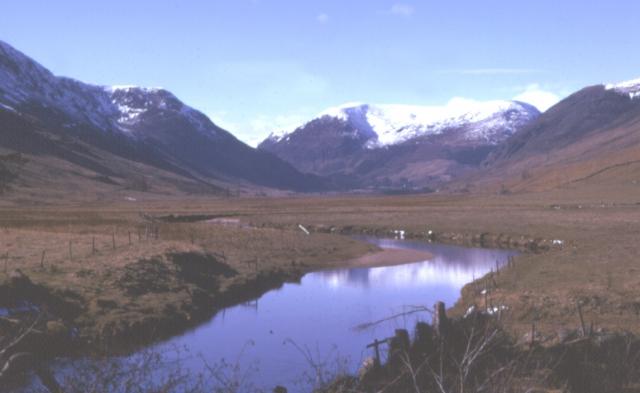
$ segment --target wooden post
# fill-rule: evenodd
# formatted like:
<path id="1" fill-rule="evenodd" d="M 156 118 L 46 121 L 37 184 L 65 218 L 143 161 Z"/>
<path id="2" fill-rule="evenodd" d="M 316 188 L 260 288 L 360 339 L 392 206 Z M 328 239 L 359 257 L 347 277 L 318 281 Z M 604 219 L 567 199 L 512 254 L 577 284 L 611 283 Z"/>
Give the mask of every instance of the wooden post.
<path id="1" fill-rule="evenodd" d="M 130 246 L 132 244 L 131 237 L 131 231 L 128 231 L 128 240 Z"/>
<path id="2" fill-rule="evenodd" d="M 577 309 L 580 321 L 581 327 L 581 331 L 583 338 L 586 334 L 586 329 L 582 311 L 580 302 L 578 299 L 577 304 Z"/>
<path id="3" fill-rule="evenodd" d="M 496 270 L 496 274 L 499 276 L 500 273 L 498 272 L 500 271 L 499 268 L 499 263 L 497 259 L 495 262 Z"/>
<path id="4" fill-rule="evenodd" d="M 380 341 L 376 338 L 373 343 L 367 345 L 367 348 L 374 348 L 375 357 L 374 362 L 374 368 L 379 368 L 381 365 L 380 355 L 379 346 L 384 343 L 384 341 Z"/>
<path id="5" fill-rule="evenodd" d="M 42 252 L 40 265 L 42 269 L 43 267 L 44 269 L 44 263 L 46 250 L 43 250 Z"/>
<path id="6" fill-rule="evenodd" d="M 434 307 L 433 322 L 433 326 L 435 329 L 437 335 L 443 338 L 447 335 L 448 331 L 448 319 L 446 314 L 446 310 L 445 303 L 439 300 Z"/>
<path id="7" fill-rule="evenodd" d="M 112 233 L 112 247 L 114 251 L 116 248 L 115 233 L 115 229 Z"/>
<path id="8" fill-rule="evenodd" d="M 95 254 L 96 253 L 95 240 L 95 236 L 93 236 L 92 239 L 92 254 Z"/>
<path id="9" fill-rule="evenodd" d="M 137 228 L 138 242 L 142 241 L 141 240 L 141 229 L 139 228 Z"/>
<path id="10" fill-rule="evenodd" d="M 73 241 L 69 240 L 69 247 L 68 245 L 69 251 L 69 259 L 71 260 L 73 259 L 72 248 L 72 242 Z"/>
<path id="11" fill-rule="evenodd" d="M 532 322 L 531 327 L 530 347 L 531 348 L 533 348 L 535 344 L 535 322 Z"/>
<path id="12" fill-rule="evenodd" d="M 410 340 L 408 331 L 405 329 L 395 329 L 395 335 L 389 341 L 389 362 L 393 363 L 399 359 L 405 354 L 407 354 L 410 347 Z"/>

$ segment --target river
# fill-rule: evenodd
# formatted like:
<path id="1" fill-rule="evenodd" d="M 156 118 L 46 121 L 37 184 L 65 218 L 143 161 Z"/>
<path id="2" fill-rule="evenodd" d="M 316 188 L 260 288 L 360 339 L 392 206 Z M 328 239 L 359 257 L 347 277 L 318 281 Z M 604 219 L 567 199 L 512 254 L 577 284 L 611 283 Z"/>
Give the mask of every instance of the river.
<path id="1" fill-rule="evenodd" d="M 308 391 L 310 385 L 341 371 L 356 372 L 364 359 L 373 353 L 365 347 L 376 338 L 381 339 L 392 335 L 395 328 L 407 328 L 411 332 L 417 320 L 430 321 L 430 315 L 424 311 L 417 311 L 421 307 L 432 307 L 436 301 L 443 301 L 450 307 L 459 297 L 461 288 L 467 283 L 487 273 L 497 265 L 502 265 L 517 251 L 461 247 L 404 240 L 365 238 L 383 248 L 401 248 L 427 251 L 434 256 L 431 260 L 386 267 L 336 269 L 310 273 L 304 276 L 299 284 L 291 283 L 267 293 L 255 301 L 227 309 L 219 313 L 208 322 L 182 335 L 157 345 L 154 349 L 169 354 L 176 348 L 187 349 L 182 355 L 183 365 L 195 372 L 204 370 L 203 360 L 216 369 L 222 378 L 240 378 L 246 389 L 259 387 L 269 391 L 276 385 L 286 386 L 291 391 Z M 409 313 L 363 329 L 362 325 L 406 313 Z"/>

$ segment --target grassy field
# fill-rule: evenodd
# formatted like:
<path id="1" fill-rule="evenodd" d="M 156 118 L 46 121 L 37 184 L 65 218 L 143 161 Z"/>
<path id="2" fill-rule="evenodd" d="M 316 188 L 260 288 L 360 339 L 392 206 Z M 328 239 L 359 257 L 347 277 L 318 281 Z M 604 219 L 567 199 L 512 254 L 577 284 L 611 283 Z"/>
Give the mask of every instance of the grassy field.
<path id="1" fill-rule="evenodd" d="M 154 221 L 136 211 L 120 207 L 101 210 L 64 208 L 13 210 L 0 212 L 0 248 L 0 287 L 17 268 L 36 285 L 46 287 L 52 297 L 67 305 L 51 311 L 77 327 L 88 341 L 107 341 L 111 338 L 129 336 L 129 340 L 137 340 L 136 331 L 161 338 L 208 317 L 218 308 L 257 295 L 286 281 L 295 280 L 308 271 L 330 267 L 356 257 L 377 251 L 375 247 L 340 236 L 320 235 L 307 236 L 300 230 L 286 230 L 248 227 L 233 220 L 189 223 Z M 158 329 L 157 335 L 148 333 Z"/>
<path id="2" fill-rule="evenodd" d="M 365 229 L 383 231 L 399 229 L 418 234 L 430 232 L 449 241 L 460 242 L 478 235 L 502 239 L 562 240 L 562 244 L 544 252 L 523 254 L 497 276 L 465 287 L 462 298 L 453 311 L 460 314 L 473 304 L 483 308 L 485 300 L 481 290 L 488 287 L 490 304 L 507 306 L 504 323 L 517 336 L 524 335 L 534 322 L 540 334 L 551 341 L 560 330 L 578 328 L 577 303 L 581 305 L 585 322 L 599 329 L 640 331 L 640 240 L 640 193 L 625 187 L 602 191 L 566 190 L 538 194 L 470 196 L 339 196 L 238 199 L 144 200 L 95 205 L 18 208 L 8 206 L 0 211 L 0 282 L 4 281 L 13 269 L 19 268 L 32 280 L 79 304 L 81 311 L 72 322 L 94 336 L 138 325 L 143 327 L 153 325 L 158 315 L 186 320 L 194 317 L 188 310 L 199 287 L 198 279 L 184 274 L 185 268 L 178 262 L 181 256 L 221 263 L 236 273 L 228 277 L 214 272 L 216 287 L 209 290 L 209 298 L 215 305 L 217 297 L 232 301 L 225 293 L 239 293 L 237 288 L 256 286 L 263 290 L 312 270 L 341 265 L 353 258 L 376 251 L 373 247 L 337 234 L 312 233 L 309 237 L 298 228 L 298 224 L 313 228 Z M 154 277 L 164 285 L 151 290 L 145 290 L 145 277 Z M 155 268 L 149 270 L 149 261 L 160 262 Z M 269 285 L 258 284 L 268 276 Z M 152 222 L 149 217 L 164 217 Z M 188 222 L 205 218 L 209 221 Z"/>

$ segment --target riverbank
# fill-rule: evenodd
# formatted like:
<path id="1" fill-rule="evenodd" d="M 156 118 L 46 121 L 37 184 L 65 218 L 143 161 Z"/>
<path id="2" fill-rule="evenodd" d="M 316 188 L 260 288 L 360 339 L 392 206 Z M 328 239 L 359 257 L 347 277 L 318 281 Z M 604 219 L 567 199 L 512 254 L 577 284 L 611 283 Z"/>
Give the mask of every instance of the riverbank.
<path id="1" fill-rule="evenodd" d="M 170 256 L 174 254 L 191 253 L 226 264 L 238 273 L 235 277 L 219 277 L 219 291 L 244 285 L 257 286 L 258 271 L 265 277 L 282 274 L 285 280 L 294 280 L 306 271 L 336 266 L 327 262 L 342 262 L 373 251 L 372 247 L 335 234 L 368 234 L 411 238 L 456 244 L 529 249 L 495 277 L 485 277 L 463 289 L 461 300 L 452 311 L 461 316 L 470 306 L 485 307 L 485 301 L 504 310 L 503 323 L 517 338 L 526 334 L 534 322 L 540 334 L 552 340 L 565 329 L 575 329 L 580 322 L 577 309 L 579 303 L 586 325 L 593 324 L 594 329 L 639 331 L 640 279 L 637 273 L 637 257 L 640 253 L 640 207 L 634 193 L 608 193 L 604 191 L 562 190 L 552 193 L 488 196 L 372 196 L 191 200 L 160 200 L 88 205 L 3 209 L 0 213 L 0 268 L 7 264 L 7 273 L 0 269 L 0 282 L 14 269 L 21 269 L 34 283 L 57 289 L 70 302 L 79 306 L 84 317 L 71 319 L 89 340 L 105 331 L 118 330 L 118 321 L 125 320 L 140 326 L 151 326 L 158 321 L 143 322 L 148 315 L 164 314 L 164 304 L 175 304 L 181 320 L 193 321 L 197 317 L 184 311 L 194 295 L 195 284 L 178 280 L 162 284 L 171 291 L 163 293 L 160 288 L 136 297 L 127 294 L 127 280 L 179 269 Z M 159 259 L 158 272 L 137 269 Z M 299 228 L 300 224 L 314 233 L 309 237 Z M 171 220 L 154 220 L 154 217 L 175 217 Z"/>
<path id="2" fill-rule="evenodd" d="M 177 334 L 210 318 L 217 310 L 252 299 L 287 282 L 296 282 L 307 272 L 340 265 L 343 261 L 366 255 L 370 258 L 380 251 L 375 246 L 340 236 L 315 234 L 310 237 L 299 230 L 292 231 L 201 223 L 169 223 L 126 215 L 116 222 L 105 217 L 88 216 L 83 224 L 61 225 L 62 217 L 52 213 L 37 218 L 48 223 L 37 228 L 22 220 L 19 227 L 4 227 L 2 240 L 5 253 L 0 258 L 3 268 L 0 272 L 0 307 L 9 307 L 25 301 L 33 303 L 46 318 L 66 327 L 66 331 L 78 330 L 74 348 L 83 352 L 116 353 L 127 352 Z M 16 327 L 21 324 L 11 317 Z M 0 331 L 5 337 L 9 332 Z"/>
<path id="3" fill-rule="evenodd" d="M 46 318 L 40 323 L 54 322 L 69 332 L 77 330 L 76 345 L 64 347 L 75 352 L 125 353 L 180 333 L 212 317 L 218 310 L 253 299 L 288 282 L 295 282 L 308 272 L 339 267 L 367 267 L 423 261 L 431 257 L 429 253 L 406 250 L 382 250 L 370 244 L 334 234 L 306 234 L 298 228 L 277 229 L 251 227 L 233 219 L 213 220 L 208 216 L 195 220 L 175 218 L 169 220 L 152 218 L 148 216 L 127 217 L 105 224 L 100 216 L 92 216 L 93 224 L 60 225 L 61 217 L 50 213 L 39 215 L 37 229 L 23 220 L 18 227 L 4 229 L 5 258 L 0 258 L 7 268 L 0 273 L 0 307 L 7 307 L 27 301 L 36 306 Z M 10 327 L 18 328 L 21 322 L 12 317 L 13 323 L 0 333 L 6 336 Z"/>
<path id="4" fill-rule="evenodd" d="M 319 231 L 350 234 L 357 233 L 388 236 L 404 230 L 404 237 L 445 243 L 521 249 L 525 251 L 497 276 L 481 278 L 463 289 L 462 298 L 451 312 L 462 316 L 470 306 L 484 307 L 485 297 L 483 290 L 488 288 L 488 302 L 503 309 L 503 324 L 517 337 L 524 336 L 535 322 L 540 334 L 553 341 L 565 331 L 577 328 L 580 323 L 578 303 L 586 324 L 602 330 L 640 332 L 640 278 L 638 274 L 637 257 L 640 253 L 640 206 L 637 194 L 618 192 L 614 190 L 567 190 L 535 194 L 477 196 L 465 195 L 450 196 L 360 197 L 344 197 L 304 200 L 314 208 L 302 208 L 302 200 L 275 201 L 259 200 L 247 201 L 242 205 L 246 214 L 243 221 L 285 228 L 300 223 Z"/>
<path id="5" fill-rule="evenodd" d="M 551 345 L 542 345 L 534 330 L 526 343 L 519 343 L 505 330 L 498 316 L 472 309 L 462 317 L 448 318 L 442 303 L 435 311 L 432 324 L 420 322 L 415 325 L 412 334 L 406 329 L 396 329 L 394 335 L 384 341 L 385 358 L 373 357 L 366 360 L 356 374 L 337 375 L 334 379 L 316 389 L 316 393 L 379 392 L 385 391 L 402 392 L 521 392 L 559 393 L 564 392 L 599 393 L 640 392 L 640 338 L 628 333 L 576 332 L 565 335 L 562 340 Z"/>
<path id="6" fill-rule="evenodd" d="M 345 261 L 341 261 L 334 267 L 345 268 L 358 268 L 373 267 L 392 266 L 424 261 L 432 259 L 433 255 L 428 252 L 418 250 L 402 249 L 391 249 L 387 248 L 379 251 L 371 252 L 357 258 L 349 259 Z"/>

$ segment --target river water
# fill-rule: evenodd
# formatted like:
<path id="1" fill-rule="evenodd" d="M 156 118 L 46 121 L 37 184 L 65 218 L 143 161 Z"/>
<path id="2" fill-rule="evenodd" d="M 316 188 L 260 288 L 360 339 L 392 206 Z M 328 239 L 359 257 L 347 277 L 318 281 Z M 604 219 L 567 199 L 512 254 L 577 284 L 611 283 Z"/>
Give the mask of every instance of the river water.
<path id="1" fill-rule="evenodd" d="M 389 337 L 397 327 L 412 330 L 417 320 L 431 321 L 428 312 L 415 312 L 421 307 L 432 307 L 436 301 L 444 301 L 449 307 L 458 299 L 463 285 L 488 272 L 498 264 L 503 265 L 516 251 L 460 247 L 411 241 L 368 238 L 366 240 L 385 248 L 401 248 L 423 250 L 433 254 L 432 260 L 386 267 L 339 269 L 309 273 L 303 277 L 300 284 L 286 284 L 280 289 L 268 292 L 256 301 L 226 309 L 204 324 L 191 331 L 156 346 L 156 350 L 170 353 L 173 348 L 187 348 L 189 356 L 183 356 L 183 365 L 195 372 L 204 370 L 204 361 L 217 370 L 219 378 L 241 378 L 246 389 L 259 387 L 269 391 L 276 385 L 286 386 L 291 391 L 309 391 L 309 386 L 339 371 L 356 372 L 365 358 L 373 354 L 365 347 L 374 340 Z M 412 311 L 414 312 L 363 329 L 362 325 Z"/>

